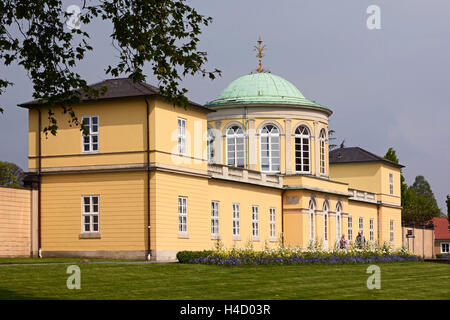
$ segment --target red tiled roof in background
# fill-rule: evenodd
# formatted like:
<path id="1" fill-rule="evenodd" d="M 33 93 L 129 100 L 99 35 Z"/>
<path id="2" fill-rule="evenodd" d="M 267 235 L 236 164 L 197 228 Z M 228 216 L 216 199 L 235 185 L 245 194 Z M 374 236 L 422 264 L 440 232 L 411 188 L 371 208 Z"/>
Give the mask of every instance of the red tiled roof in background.
<path id="1" fill-rule="evenodd" d="M 433 224 L 434 226 L 435 238 L 436 240 L 441 239 L 450 239 L 449 221 L 447 217 L 437 217 L 432 219 Z"/>

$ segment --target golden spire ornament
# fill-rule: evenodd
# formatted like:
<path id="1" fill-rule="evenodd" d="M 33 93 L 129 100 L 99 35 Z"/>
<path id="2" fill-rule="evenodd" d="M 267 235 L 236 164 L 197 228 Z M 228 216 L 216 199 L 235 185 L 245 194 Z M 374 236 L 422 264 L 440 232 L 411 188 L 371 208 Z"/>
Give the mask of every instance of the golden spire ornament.
<path id="1" fill-rule="evenodd" d="M 266 70 L 262 68 L 262 57 L 264 57 L 263 51 L 267 48 L 266 47 L 265 45 L 262 45 L 262 41 L 260 36 L 257 42 L 259 44 L 255 46 L 254 47 L 254 51 L 258 51 L 257 52 L 256 58 L 257 57 L 259 61 L 259 64 L 256 70 L 259 74 L 260 73 L 266 72 Z"/>

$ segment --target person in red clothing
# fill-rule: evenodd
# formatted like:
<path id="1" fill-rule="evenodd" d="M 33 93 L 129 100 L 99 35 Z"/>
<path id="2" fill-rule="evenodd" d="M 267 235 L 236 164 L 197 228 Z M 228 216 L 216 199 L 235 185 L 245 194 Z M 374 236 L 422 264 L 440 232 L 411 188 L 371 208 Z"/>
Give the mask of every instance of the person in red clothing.
<path id="1" fill-rule="evenodd" d="M 345 236 L 343 233 L 339 242 L 339 245 L 340 249 L 344 249 L 347 248 L 348 244 L 347 239 L 346 241 Z"/>

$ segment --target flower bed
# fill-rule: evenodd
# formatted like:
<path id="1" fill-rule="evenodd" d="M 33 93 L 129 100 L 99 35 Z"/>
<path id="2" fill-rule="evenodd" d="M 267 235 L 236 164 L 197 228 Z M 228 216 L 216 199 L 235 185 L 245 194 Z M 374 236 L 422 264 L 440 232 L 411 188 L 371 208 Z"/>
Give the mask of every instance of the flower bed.
<path id="1" fill-rule="evenodd" d="M 367 245 L 362 248 L 351 247 L 347 249 L 341 249 L 323 250 L 319 248 L 311 248 L 305 249 L 280 247 L 275 249 L 267 248 L 261 251 L 257 251 L 250 247 L 239 249 L 225 249 L 218 246 L 215 250 L 203 251 L 181 251 L 176 255 L 180 263 L 195 263 L 217 265 L 227 265 L 231 266 L 242 265 L 274 265 L 289 264 L 293 265 L 300 264 L 337 264 L 360 263 L 377 263 L 407 261 L 417 261 L 423 259 L 412 254 L 404 248 L 396 250 L 393 250 L 388 246 Z"/>

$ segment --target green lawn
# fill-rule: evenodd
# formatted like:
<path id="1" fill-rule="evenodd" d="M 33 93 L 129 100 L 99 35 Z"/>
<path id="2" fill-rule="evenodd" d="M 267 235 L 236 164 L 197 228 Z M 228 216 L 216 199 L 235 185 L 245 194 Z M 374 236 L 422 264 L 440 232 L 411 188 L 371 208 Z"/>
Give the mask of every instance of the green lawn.
<path id="1" fill-rule="evenodd" d="M 66 288 L 67 276 L 66 271 L 67 265 L 25 266 L 0 266 L 0 299 L 257 299 L 436 299 L 450 299 L 450 265 L 421 262 L 381 263 L 381 290 L 368 290 L 366 286 L 368 264 L 336 265 L 306 265 L 225 267 L 206 265 L 191 265 L 174 263 L 142 264 L 81 264 L 81 290 L 70 290 Z"/>

